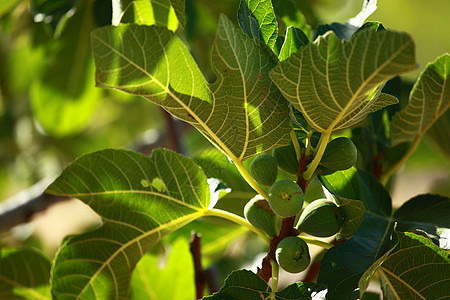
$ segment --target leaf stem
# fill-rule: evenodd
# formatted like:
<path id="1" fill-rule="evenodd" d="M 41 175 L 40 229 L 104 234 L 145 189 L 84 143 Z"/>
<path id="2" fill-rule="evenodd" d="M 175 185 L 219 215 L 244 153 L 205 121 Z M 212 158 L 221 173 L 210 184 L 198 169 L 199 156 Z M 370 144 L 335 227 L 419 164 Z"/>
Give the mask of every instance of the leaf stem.
<path id="1" fill-rule="evenodd" d="M 413 143 L 406 153 L 402 156 L 402 158 L 384 172 L 383 173 L 380 180 L 383 185 L 385 185 L 391 176 L 410 158 L 415 151 L 419 144 L 422 136 L 422 134 L 421 134 L 417 136 L 416 137 Z"/>
<path id="2" fill-rule="evenodd" d="M 272 290 L 271 292 L 270 299 L 276 300 L 275 293 L 277 292 L 278 288 L 278 281 L 279 271 L 279 267 L 278 263 L 274 260 L 271 260 L 272 271 L 272 275 L 271 280 L 272 280 L 271 285 Z"/>
<path id="3" fill-rule="evenodd" d="M 300 160 L 301 154 L 301 148 L 297 138 L 295 134 L 295 132 L 293 128 L 290 132 L 290 136 L 294 146 L 296 152 L 297 160 Z"/>
<path id="4" fill-rule="evenodd" d="M 268 195 L 266 191 L 256 182 L 243 165 L 244 164 L 240 161 L 234 161 L 235 164 L 239 171 L 243 177 L 255 191 L 259 193 L 264 199 L 268 200 Z"/>
<path id="5" fill-rule="evenodd" d="M 302 236 L 299 236 L 299 238 L 303 239 L 306 243 L 314 245 L 319 246 L 325 249 L 329 249 L 334 246 L 333 244 L 326 242 L 318 240 L 314 238 L 310 238 Z"/>
<path id="6" fill-rule="evenodd" d="M 306 180 L 310 180 L 316 169 L 319 164 L 325 150 L 328 142 L 331 135 L 331 131 L 324 131 L 319 139 L 317 151 L 315 154 L 314 158 L 308 168 L 303 174 L 303 178 Z"/>
<path id="7" fill-rule="evenodd" d="M 262 238 L 269 244 L 270 244 L 270 239 L 267 234 L 266 234 L 261 230 L 257 228 L 252 225 L 245 219 L 237 215 L 227 211 L 219 209 L 211 209 L 207 211 L 205 211 L 205 216 L 214 216 L 223 218 L 228 220 L 245 227 L 252 231 L 258 235 Z"/>

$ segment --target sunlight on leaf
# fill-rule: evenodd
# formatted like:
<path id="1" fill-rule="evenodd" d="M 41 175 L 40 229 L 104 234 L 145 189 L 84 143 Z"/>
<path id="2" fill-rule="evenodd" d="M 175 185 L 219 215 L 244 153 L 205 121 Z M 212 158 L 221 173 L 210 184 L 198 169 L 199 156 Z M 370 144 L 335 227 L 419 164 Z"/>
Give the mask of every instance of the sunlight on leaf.
<path id="1" fill-rule="evenodd" d="M 154 254 L 147 253 L 137 264 L 132 276 L 130 291 L 130 299 L 143 300 L 141 299 L 155 300 L 162 299 L 190 300 L 195 299 L 195 282 L 194 269 L 192 257 L 189 248 L 189 244 L 187 240 L 180 238 L 171 244 L 166 255 L 164 266 L 161 266 L 160 258 Z"/>
<path id="2" fill-rule="evenodd" d="M 213 67 L 218 77 L 217 81 L 211 85 L 207 83 L 189 52 L 180 40 L 165 28 L 130 25 L 102 28 L 94 31 L 92 35 L 93 50 L 97 69 L 96 74 L 97 86 L 114 88 L 143 97 L 161 106 L 175 116 L 193 125 L 224 153 L 236 162 L 240 162 L 259 152 L 288 144 L 290 127 L 288 111 L 285 101 L 267 74 L 276 63 L 276 57 L 267 49 L 262 48 L 234 26 L 225 16 L 221 16 L 212 52 Z"/>
<path id="3" fill-rule="evenodd" d="M 164 26 L 173 31 L 177 30 L 178 24 L 177 15 L 169 0 L 120 0 L 118 1 L 113 1 L 113 15 L 112 24 L 117 25 L 121 23 L 135 23 L 141 25 L 151 25 Z M 184 7 L 183 9 L 183 16 L 184 14 Z"/>
<path id="4" fill-rule="evenodd" d="M 450 106 L 450 54 L 445 54 L 437 59 L 435 62 L 429 64 L 424 72 L 420 76 L 413 88 L 410 95 L 409 104 L 400 112 L 394 115 L 391 125 L 391 133 L 392 143 L 395 145 L 421 137 L 431 126 L 432 124 L 440 118 Z"/>
<path id="5" fill-rule="evenodd" d="M 201 169 L 190 160 L 172 151 L 164 149 L 156 149 L 150 157 L 124 150 L 105 150 L 86 155 L 71 163 L 46 191 L 51 194 L 66 195 L 82 200 L 103 218 L 103 225 L 97 230 L 67 239 L 56 256 L 52 277 L 52 294 L 59 299 L 91 298 L 98 299 L 122 299 L 127 297 L 132 270 L 140 258 L 165 235 L 202 216 L 208 210 L 209 198 L 209 187 L 204 174 Z M 141 181 L 152 182 L 157 177 L 164 189 L 159 190 L 151 185 L 147 186 L 142 185 Z"/>
<path id="6" fill-rule="evenodd" d="M 388 105 L 398 102 L 394 96 L 379 94 L 385 81 L 398 75 L 416 68 L 414 57 L 414 43 L 408 34 L 387 31 L 377 32 L 371 29 L 367 29 L 355 34 L 350 41 L 340 41 L 333 32 L 329 32 L 315 41 L 303 47 L 288 59 L 282 62 L 270 72 L 271 77 L 288 101 L 303 114 L 309 125 L 317 131 L 330 133 L 339 129 L 349 128 L 363 120 L 369 113 Z"/>

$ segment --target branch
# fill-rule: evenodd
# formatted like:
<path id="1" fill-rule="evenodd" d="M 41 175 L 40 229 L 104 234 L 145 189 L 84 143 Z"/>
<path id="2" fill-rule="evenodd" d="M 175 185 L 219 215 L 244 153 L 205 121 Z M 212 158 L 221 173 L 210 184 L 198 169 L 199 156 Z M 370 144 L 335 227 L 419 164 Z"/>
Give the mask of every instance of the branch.
<path id="1" fill-rule="evenodd" d="M 45 210 L 54 203 L 69 200 L 72 198 L 65 196 L 59 196 L 42 193 L 52 180 L 50 179 L 46 179 L 41 181 L 16 195 L 2 202 L 0 206 L 0 232 L 7 230 L 17 225 L 30 221 L 34 214 Z"/>

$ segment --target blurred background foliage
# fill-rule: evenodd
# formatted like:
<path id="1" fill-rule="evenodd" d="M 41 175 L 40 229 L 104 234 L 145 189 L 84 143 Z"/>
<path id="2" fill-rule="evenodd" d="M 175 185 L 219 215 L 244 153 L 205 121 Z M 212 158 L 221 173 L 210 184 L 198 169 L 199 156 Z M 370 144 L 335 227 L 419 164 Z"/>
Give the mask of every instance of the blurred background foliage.
<path id="1" fill-rule="evenodd" d="M 210 146 L 198 132 L 173 119 L 158 107 L 142 99 L 114 91 L 95 88 L 94 69 L 89 36 L 93 28 L 111 24 L 111 0 L 60 0 L 56 1 L 34 0 L 0 0 L 0 202 L 44 179 L 58 175 L 68 163 L 83 154 L 105 148 L 129 148 L 149 154 L 153 147 L 169 147 L 190 156 Z M 369 19 L 382 22 L 385 28 L 409 32 L 416 42 L 418 69 L 402 78 L 406 88 L 402 96 L 406 100 L 412 83 L 426 64 L 450 49 L 450 20 L 448 16 L 450 1 L 434 0 L 401 0 L 393 1 L 381 0 L 378 4 L 378 9 Z M 393 186 L 395 206 L 417 194 L 435 190 L 443 195 L 449 195 L 449 149 L 444 142 L 449 140 L 450 121 L 449 111 L 428 134 Z M 236 15 L 239 4 L 238 0 L 209 1 L 205 0 L 186 0 L 187 23 L 184 30 L 178 29 L 178 33 L 189 47 L 207 80 L 214 81 L 215 77 L 210 65 L 210 53 L 219 14 L 223 13 L 236 22 Z M 294 0 L 313 29 L 320 23 L 343 22 L 360 12 L 362 0 Z M 61 225 L 53 239 L 48 239 L 50 223 L 39 229 L 36 224 L 27 236 L 29 243 L 41 245 L 51 255 L 65 234 L 75 232 L 71 223 L 89 219 L 88 227 L 99 221 L 94 217 L 89 217 L 89 208 L 71 208 L 46 213 L 49 218 L 53 215 L 70 226 Z"/>

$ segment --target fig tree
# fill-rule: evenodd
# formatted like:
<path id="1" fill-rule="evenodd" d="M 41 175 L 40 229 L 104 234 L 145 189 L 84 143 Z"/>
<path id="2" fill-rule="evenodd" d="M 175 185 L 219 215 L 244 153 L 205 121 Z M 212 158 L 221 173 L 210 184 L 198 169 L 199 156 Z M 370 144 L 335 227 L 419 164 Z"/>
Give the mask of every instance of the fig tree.
<path id="1" fill-rule="evenodd" d="M 270 207 L 268 202 L 264 199 L 259 199 L 255 197 L 248 202 L 245 206 L 244 211 L 244 215 L 247 220 L 254 226 L 259 229 L 263 230 L 265 232 L 270 236 L 275 236 L 276 234 L 275 226 L 276 216 Z"/>
<path id="2" fill-rule="evenodd" d="M 299 185 L 292 181 L 288 180 L 280 180 L 272 185 L 269 190 L 269 202 L 270 206 L 275 213 L 280 216 L 284 218 L 295 216 L 302 208 L 304 200 L 303 192 Z"/>
<path id="3" fill-rule="evenodd" d="M 351 139 L 344 137 L 338 137 L 328 143 L 320 162 L 320 165 L 328 169 L 333 171 L 344 170 L 351 168 L 356 162 L 357 156 L 357 150 Z"/>
<path id="4" fill-rule="evenodd" d="M 275 253 L 278 264 L 286 271 L 292 273 L 297 273 L 302 271 L 306 269 L 310 263 L 310 257 L 309 250 L 307 245 L 301 238 L 294 236 L 283 238 L 278 245 Z"/>
<path id="5" fill-rule="evenodd" d="M 290 145 L 277 148 L 274 149 L 272 154 L 275 159 L 277 164 L 280 169 L 290 174 L 295 175 L 298 173 L 298 162 L 296 152 L 292 143 L 291 141 Z"/>
<path id="6" fill-rule="evenodd" d="M 309 204 L 302 213 L 296 226 L 300 232 L 304 232 L 317 237 L 328 237 L 334 235 L 342 228 L 343 218 L 339 208 L 333 202 L 326 199 L 318 199 Z"/>
<path id="7" fill-rule="evenodd" d="M 277 177 L 278 170 L 276 161 L 274 157 L 269 154 L 263 153 L 254 159 L 251 163 L 249 167 L 250 172 L 252 176 L 259 184 L 267 186 L 271 186 L 275 181 Z"/>

